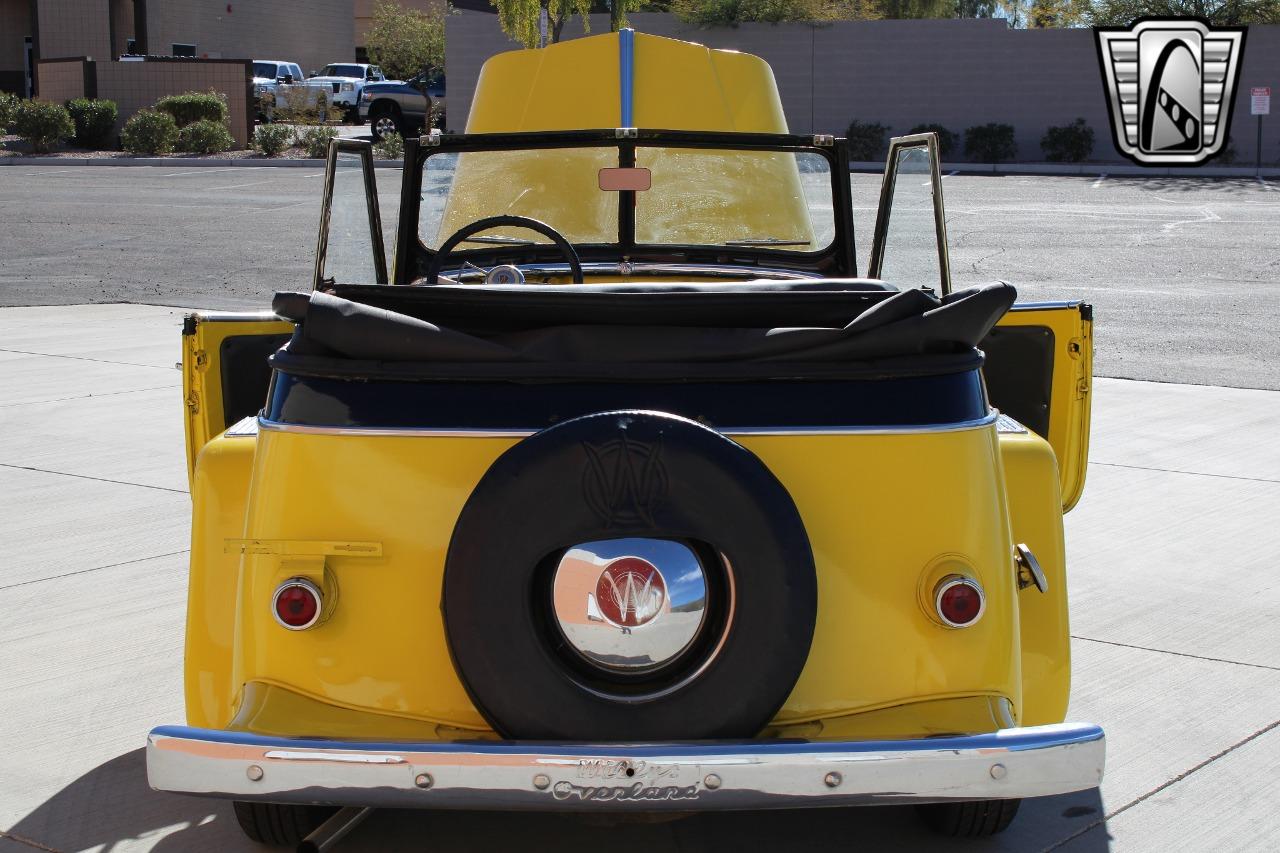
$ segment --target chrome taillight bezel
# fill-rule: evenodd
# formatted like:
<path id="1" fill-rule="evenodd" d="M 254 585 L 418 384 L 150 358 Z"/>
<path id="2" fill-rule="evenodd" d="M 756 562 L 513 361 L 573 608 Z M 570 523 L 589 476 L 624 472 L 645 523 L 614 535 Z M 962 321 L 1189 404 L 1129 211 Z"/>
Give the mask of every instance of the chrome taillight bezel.
<path id="1" fill-rule="evenodd" d="M 966 576 L 953 574 L 942 578 L 935 587 L 933 597 L 934 608 L 937 619 L 946 627 L 956 629 L 970 628 L 980 622 L 985 612 L 986 604 L 985 593 L 981 585 L 976 579 Z M 978 611 L 972 619 L 967 622 L 959 623 L 948 618 L 945 613 L 942 604 L 943 595 L 949 590 L 957 586 L 965 586 L 975 591 L 978 597 L 979 605 Z"/>
<path id="2" fill-rule="evenodd" d="M 277 624 L 290 631 L 302 631 L 313 627 L 320 621 L 324 608 L 324 597 L 320 588 L 310 580 L 300 577 L 294 577 L 281 583 L 274 592 L 271 602 L 271 613 Z M 315 598 L 316 604 L 314 616 L 307 622 L 301 625 L 290 625 L 281 618 L 277 607 L 280 596 L 288 590 L 295 588 L 302 588 Z"/>

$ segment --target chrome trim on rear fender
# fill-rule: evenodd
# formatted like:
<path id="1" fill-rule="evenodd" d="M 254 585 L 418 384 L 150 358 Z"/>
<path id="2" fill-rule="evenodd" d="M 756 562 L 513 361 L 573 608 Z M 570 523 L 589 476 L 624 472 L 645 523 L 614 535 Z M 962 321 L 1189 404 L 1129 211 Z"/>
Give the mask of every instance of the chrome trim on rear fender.
<path id="1" fill-rule="evenodd" d="M 501 741 L 439 742 L 375 742 L 291 739 L 173 726 L 155 728 L 148 737 L 147 764 L 150 786 L 157 790 L 240 800 L 387 807 L 511 809 L 558 811 L 693 811 L 932 802 L 1048 796 L 1096 787 L 1102 779 L 1105 751 L 1104 731 L 1092 724 L 1076 723 L 1001 730 L 990 734 L 891 741 L 834 741 L 760 740 L 638 744 L 525 743 Z"/>
<path id="2" fill-rule="evenodd" d="M 528 428 L 498 429 L 440 429 L 436 428 L 358 427 L 328 426 L 282 422 L 259 416 L 258 423 L 260 431 L 288 432 L 305 434 L 404 437 L 520 438 L 532 435 L 540 430 Z M 996 423 L 999 412 L 992 410 L 986 416 L 977 419 L 940 424 L 883 426 L 741 427 L 726 427 L 717 431 L 728 437 L 743 436 L 828 435 L 889 435 L 955 432 L 983 428 Z"/>

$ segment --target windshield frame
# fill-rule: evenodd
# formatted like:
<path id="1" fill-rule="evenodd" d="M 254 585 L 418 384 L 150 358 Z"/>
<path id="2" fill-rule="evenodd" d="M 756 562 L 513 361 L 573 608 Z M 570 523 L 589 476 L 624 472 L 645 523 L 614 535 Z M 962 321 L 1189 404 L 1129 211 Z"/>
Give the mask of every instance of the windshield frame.
<path id="1" fill-rule="evenodd" d="M 834 230 L 830 244 L 819 251 L 798 251 L 779 248 L 666 243 L 636 244 L 634 191 L 619 191 L 618 240 L 613 243 L 574 243 L 583 263 L 662 264 L 726 268 L 794 271 L 829 278 L 851 278 L 857 276 L 848 153 L 845 141 L 830 136 L 615 128 L 598 130 L 480 134 L 438 134 L 406 140 L 400 214 L 397 232 L 394 282 L 405 285 L 423 276 L 437 253 L 422 241 L 419 231 L 422 179 L 428 157 L 452 153 L 607 147 L 617 147 L 619 167 L 635 166 L 636 148 L 671 148 L 812 153 L 825 159 L 830 168 Z M 472 264 L 485 268 L 505 263 L 528 266 L 564 261 L 554 245 L 535 243 L 518 246 L 488 246 L 451 252 L 446 271 Z"/>

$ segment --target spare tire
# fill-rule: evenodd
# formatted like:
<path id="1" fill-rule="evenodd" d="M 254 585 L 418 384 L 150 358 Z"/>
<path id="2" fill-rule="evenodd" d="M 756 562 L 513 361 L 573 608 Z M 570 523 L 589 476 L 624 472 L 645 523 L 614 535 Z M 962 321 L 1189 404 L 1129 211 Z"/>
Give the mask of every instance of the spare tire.
<path id="1" fill-rule="evenodd" d="M 755 455 L 720 433 L 684 418 L 654 412 L 607 412 L 576 418 L 526 438 L 498 457 L 476 486 L 456 522 L 446 561 L 442 605 L 448 643 L 457 672 L 478 709 L 501 736 L 514 739 L 630 740 L 753 737 L 772 719 L 792 689 L 807 659 L 814 629 L 817 591 L 812 553 L 801 517 L 785 488 Z"/>

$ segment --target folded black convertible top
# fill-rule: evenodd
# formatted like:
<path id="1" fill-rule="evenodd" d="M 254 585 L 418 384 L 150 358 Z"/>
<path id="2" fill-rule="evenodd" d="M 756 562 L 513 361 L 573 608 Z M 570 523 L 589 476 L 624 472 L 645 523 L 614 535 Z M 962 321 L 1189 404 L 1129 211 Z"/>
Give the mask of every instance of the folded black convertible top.
<path id="1" fill-rule="evenodd" d="M 751 292 L 745 288 L 687 293 L 652 287 L 642 290 L 602 290 L 570 296 L 530 286 L 480 294 L 465 286 L 451 290 L 469 291 L 464 312 L 455 298 L 442 313 L 450 314 L 451 327 L 432 321 L 432 300 L 445 295 L 446 288 L 433 288 L 419 303 L 400 301 L 396 310 L 324 293 L 278 293 L 273 304 L 276 313 L 298 324 L 294 337 L 277 357 L 277 367 L 295 366 L 350 375 L 355 365 L 339 366 L 342 361 L 359 361 L 372 370 L 376 364 L 400 373 L 415 365 L 428 371 L 463 375 L 468 364 L 491 376 L 498 365 L 549 376 L 561 368 L 566 375 L 613 365 L 629 376 L 649 365 L 659 374 L 685 364 L 694 372 L 711 365 L 839 365 L 906 360 L 918 372 L 931 360 L 935 369 L 952 370 L 974 365 L 980 357 L 975 348 L 1016 299 L 1016 289 L 1005 283 L 994 283 L 953 293 L 942 299 L 916 289 L 890 293 L 848 292 L 847 321 L 837 325 L 829 320 L 840 308 L 839 293 L 806 291 Z M 826 325 L 767 325 L 771 299 L 788 319 L 796 318 L 796 297 L 818 296 Z M 520 314 L 522 305 L 544 306 L 549 302 L 574 308 L 554 313 L 565 320 L 546 324 L 495 321 L 496 314 Z M 679 314 L 681 297 L 697 296 L 703 323 L 690 327 Z M 706 307 L 720 299 L 728 306 L 733 325 L 709 323 Z M 665 313 L 673 323 L 656 323 Z"/>

